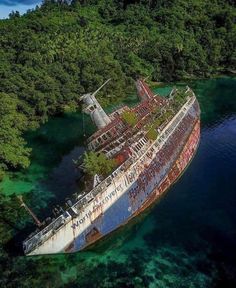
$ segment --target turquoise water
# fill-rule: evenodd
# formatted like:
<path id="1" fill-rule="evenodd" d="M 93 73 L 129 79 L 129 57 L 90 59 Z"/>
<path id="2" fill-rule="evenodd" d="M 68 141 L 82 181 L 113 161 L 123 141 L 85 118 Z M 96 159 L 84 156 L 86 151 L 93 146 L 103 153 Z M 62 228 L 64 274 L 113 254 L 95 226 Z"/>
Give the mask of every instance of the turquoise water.
<path id="1" fill-rule="evenodd" d="M 127 225 L 97 244 L 88 251 L 81 252 L 71 255 L 64 255 L 32 257 L 15 256 L 13 260 L 12 275 L 9 279 L 9 287 L 192 287 L 224 287 L 236 287 L 236 151 L 236 80 L 231 78 L 219 78 L 188 83 L 195 91 L 199 100 L 202 112 L 202 128 L 200 145 L 196 156 L 183 176 L 156 205 Z M 41 217 L 48 215 L 52 206 L 78 190 L 76 180 L 79 175 L 71 160 L 75 158 L 83 152 L 83 137 L 82 116 L 78 113 L 52 119 L 38 130 L 26 136 L 33 148 L 32 165 L 24 174 L 20 173 L 13 174 L 11 179 L 7 179 L 1 184 L 4 194 L 24 194 L 34 211 Z M 168 92 L 169 87 L 155 89 L 162 94 Z M 91 127 L 86 117 L 86 127 Z"/>

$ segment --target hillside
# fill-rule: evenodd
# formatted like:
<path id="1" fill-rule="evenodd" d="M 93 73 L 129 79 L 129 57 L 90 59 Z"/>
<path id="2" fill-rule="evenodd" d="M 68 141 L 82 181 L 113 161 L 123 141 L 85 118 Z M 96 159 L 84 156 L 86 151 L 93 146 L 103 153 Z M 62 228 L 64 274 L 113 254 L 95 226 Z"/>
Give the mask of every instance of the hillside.
<path id="1" fill-rule="evenodd" d="M 226 0 L 194 0 L 186 1 L 182 0 L 130 1 L 103 1 L 72 1 L 69 5 L 65 2 L 45 1 L 42 5 L 20 17 L 18 12 L 10 14 L 10 20 L 0 20 L 0 97 L 1 101 L 0 110 L 0 176 L 3 176 L 5 170 L 26 168 L 30 162 L 30 149 L 25 142 L 22 136 L 26 130 L 34 129 L 47 120 L 49 115 L 77 110 L 79 97 L 85 92 L 92 91 L 108 78 L 113 79 L 100 94 L 100 99 L 104 105 L 120 100 L 132 91 L 133 79 L 139 76 L 149 76 L 152 81 L 170 81 L 198 77 L 209 77 L 217 71 L 223 71 L 227 69 L 236 69 L 236 10 L 234 1 Z"/>

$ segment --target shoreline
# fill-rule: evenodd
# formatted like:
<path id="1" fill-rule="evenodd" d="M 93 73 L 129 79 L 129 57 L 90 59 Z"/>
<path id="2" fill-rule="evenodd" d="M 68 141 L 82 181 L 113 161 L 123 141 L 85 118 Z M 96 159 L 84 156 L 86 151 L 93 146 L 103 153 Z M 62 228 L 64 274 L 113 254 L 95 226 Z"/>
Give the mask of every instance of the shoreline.
<path id="1" fill-rule="evenodd" d="M 173 88 L 177 83 L 181 83 L 185 84 L 185 82 L 190 81 L 197 81 L 213 79 L 228 77 L 234 79 L 236 76 L 236 70 L 235 72 L 234 70 L 235 74 L 229 73 L 216 73 L 210 77 L 202 77 L 182 78 L 182 79 L 175 82 L 171 82 L 153 81 L 147 81 L 150 85 L 150 87 L 154 89 L 173 85 Z M 11 170 L 3 171 L 5 172 L 0 178 L 0 187 L 7 178 L 8 176 L 10 180 L 11 179 L 14 178 L 14 172 L 20 172 L 25 171 L 28 169 L 26 168 L 27 169 L 22 169 L 17 171 Z M 113 101 L 110 106 L 116 106 L 117 100 Z M 50 117 L 48 118 L 52 118 L 56 116 L 56 114 Z M 40 125 L 36 130 L 40 127 L 42 126 Z M 29 130 L 25 132 L 29 132 L 31 130 Z M 76 113 L 79 112 L 78 110 Z"/>
<path id="2" fill-rule="evenodd" d="M 208 80 L 213 79 L 229 77 L 230 78 L 235 78 L 236 76 L 236 70 L 234 71 L 235 70 L 223 71 L 223 70 L 219 73 L 216 72 L 208 77 L 197 77 L 192 76 L 188 77 L 183 77 L 182 79 L 170 81 L 171 82 L 155 81 L 147 81 L 150 86 L 150 87 L 155 88 L 166 86 L 177 83 L 184 83 L 188 81 L 189 81 Z"/>

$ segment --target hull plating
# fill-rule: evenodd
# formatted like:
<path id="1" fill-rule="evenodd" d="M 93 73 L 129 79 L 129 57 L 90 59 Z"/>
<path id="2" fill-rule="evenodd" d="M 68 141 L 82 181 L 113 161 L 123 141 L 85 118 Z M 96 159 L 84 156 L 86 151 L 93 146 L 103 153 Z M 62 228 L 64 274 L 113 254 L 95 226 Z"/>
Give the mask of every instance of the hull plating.
<path id="1" fill-rule="evenodd" d="M 194 155 L 198 146 L 200 134 L 200 123 L 198 120 L 186 144 L 180 153 L 174 164 L 166 176 L 157 184 L 155 167 L 155 163 L 151 161 L 151 164 L 139 179 L 132 185 L 130 189 L 119 198 L 114 205 L 113 205 L 92 223 L 90 227 L 83 232 L 80 236 L 76 238 L 70 246 L 65 249 L 65 252 L 74 252 L 82 249 L 90 245 L 99 239 L 115 230 L 120 226 L 126 223 L 132 218 L 137 215 L 149 206 L 165 192 L 177 179 L 182 173 Z M 167 167 L 162 167 L 163 171 L 165 171 Z M 88 235 L 92 236 L 88 239 Z"/>
<path id="2" fill-rule="evenodd" d="M 65 252 L 74 252 L 80 250 L 113 231 L 139 213 L 153 202 L 175 182 L 191 160 L 197 148 L 200 135 L 199 106 L 195 100 L 190 99 L 182 108 L 169 124 L 164 129 L 157 140 L 150 146 L 143 155 L 125 171 L 121 171 L 113 177 L 111 182 L 103 184 L 102 191 L 93 196 L 87 204 L 81 207 L 73 206 L 73 211 L 66 212 L 67 217 L 63 226 L 53 230 L 55 232 L 49 237 L 47 236 L 48 230 L 44 230 L 32 238 L 27 242 L 28 246 L 28 255 L 47 254 Z"/>

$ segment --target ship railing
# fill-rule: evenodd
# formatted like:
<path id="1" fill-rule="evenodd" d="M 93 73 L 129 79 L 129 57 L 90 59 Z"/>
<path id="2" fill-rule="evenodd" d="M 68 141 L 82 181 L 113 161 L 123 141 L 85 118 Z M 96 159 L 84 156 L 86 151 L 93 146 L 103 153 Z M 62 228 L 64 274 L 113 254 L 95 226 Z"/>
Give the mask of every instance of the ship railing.
<path id="1" fill-rule="evenodd" d="M 137 157 L 130 158 L 128 159 L 114 171 L 111 175 L 104 179 L 104 180 L 88 193 L 81 199 L 79 201 L 83 202 L 83 204 L 78 206 L 83 206 L 87 201 L 85 200 L 89 199 L 90 195 L 95 196 L 107 187 L 105 183 L 109 177 L 115 178 L 116 177 L 120 174 L 124 173 L 127 169 L 135 163 L 139 157 L 135 156 Z M 170 133 L 169 131 L 173 131 L 188 109 L 191 106 L 195 99 L 195 95 L 193 95 L 194 97 L 187 96 L 187 100 L 175 117 L 171 120 L 159 135 L 159 137 L 154 142 L 151 146 L 152 146 L 157 143 L 160 138 L 163 145 L 167 138 Z M 168 128 L 172 129 L 167 132 L 166 129 L 169 129 Z M 162 146 L 159 142 L 157 146 Z M 78 202 L 73 205 L 78 205 Z M 145 154 L 143 152 L 142 156 Z"/>
<path id="2" fill-rule="evenodd" d="M 147 139 L 144 135 L 143 137 L 141 137 L 131 146 L 133 151 L 139 156 L 138 159 L 141 155 L 145 154 L 144 153 L 148 148 L 151 144 L 152 142 L 148 140 Z M 142 133 L 143 134 L 144 134 L 143 130 Z"/>
<path id="3" fill-rule="evenodd" d="M 170 133 L 170 131 L 174 132 L 173 131 L 177 125 L 184 115 L 185 113 L 195 100 L 195 95 L 191 89 L 192 95 L 193 96 L 187 96 L 186 100 L 187 100 L 180 110 L 178 114 L 176 116 L 178 117 L 175 117 L 170 121 L 159 135 L 163 141 L 165 141 Z M 112 176 L 113 178 L 119 174 L 122 173 L 129 167 L 136 162 L 137 158 L 140 158 L 136 156 L 134 156 L 133 159 L 131 158 L 128 159 L 112 173 Z M 139 153 L 139 157 L 140 156 L 144 154 L 143 151 L 147 150 L 143 148 L 142 153 Z M 101 185 L 107 179 L 103 179 L 105 180 L 101 183 L 98 185 Z M 93 194 L 93 190 L 92 189 L 89 193 Z M 166 131 L 167 126 L 170 130 L 168 131 Z M 172 128 L 170 127 L 171 125 L 172 127 Z M 132 161 L 132 163 L 129 162 Z"/>
<path id="4" fill-rule="evenodd" d="M 72 206 L 78 214 L 82 211 L 80 209 L 84 207 L 88 202 L 90 200 L 98 194 L 102 192 L 107 186 L 106 183 L 111 183 L 109 179 L 113 179 L 122 174 L 129 168 L 135 164 L 137 160 L 142 158 L 147 155 L 147 151 L 140 157 L 135 156 L 128 159 L 114 171 L 111 175 L 106 178 L 99 184 L 88 193 L 80 199 Z M 65 224 L 71 219 L 71 215 L 66 211 L 63 215 L 61 215 L 54 221 L 30 239 L 23 242 L 23 245 L 25 253 L 29 252 L 52 236 L 53 232 Z M 188 108 L 192 105 L 195 100 L 194 92 L 192 97 L 188 96 L 187 101 L 182 107 L 175 117 L 172 119 L 158 136 L 156 140 L 148 147 L 154 147 L 159 148 L 157 150 L 161 148 L 168 137 L 172 133 L 188 110 Z M 133 171 L 136 175 L 135 169 L 131 171 Z M 60 225 L 55 224 L 60 222 Z"/>
<path id="5" fill-rule="evenodd" d="M 25 253 L 28 253 L 44 242 L 49 238 L 62 227 L 65 223 L 69 221 L 71 217 L 69 213 L 67 211 L 62 215 L 61 215 L 52 222 L 42 230 L 36 234 L 28 240 L 23 241 L 23 245 Z"/>
<path id="6" fill-rule="evenodd" d="M 141 162 L 141 163 L 145 163 L 147 161 L 151 161 L 150 157 L 146 157 L 149 150 L 153 152 L 156 150 L 156 152 L 161 149 L 161 148 L 169 137 L 173 132 L 182 120 L 186 114 L 188 110 L 189 107 L 194 103 L 195 99 L 195 97 L 189 97 L 185 103 L 177 114 L 161 132 L 157 138 L 145 153 L 139 158 Z M 128 183 L 132 183 L 132 175 L 129 175 L 129 177 L 126 177 Z M 134 172 L 135 174 L 135 169 L 132 169 L 132 166 L 130 170 Z"/>
<path id="7" fill-rule="evenodd" d="M 195 100 L 195 94 L 194 97 L 189 97 L 188 96 L 187 101 L 182 107 L 178 113 L 166 126 L 161 133 L 157 138 L 154 143 L 155 146 L 160 148 L 169 136 L 171 134 L 172 134 L 175 129 L 179 124 L 188 111 L 189 107 L 191 107 Z"/>

